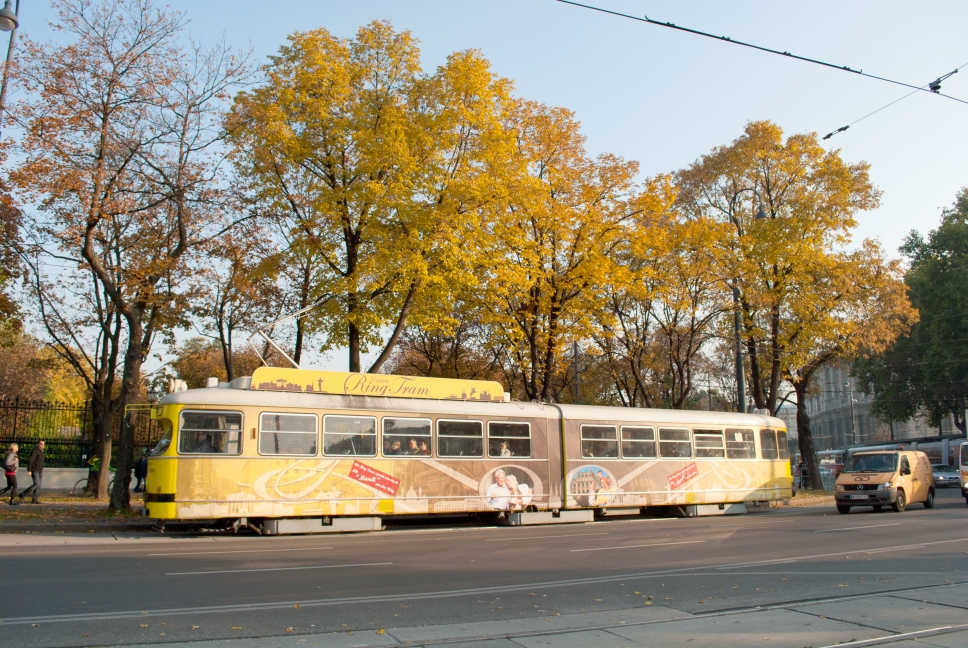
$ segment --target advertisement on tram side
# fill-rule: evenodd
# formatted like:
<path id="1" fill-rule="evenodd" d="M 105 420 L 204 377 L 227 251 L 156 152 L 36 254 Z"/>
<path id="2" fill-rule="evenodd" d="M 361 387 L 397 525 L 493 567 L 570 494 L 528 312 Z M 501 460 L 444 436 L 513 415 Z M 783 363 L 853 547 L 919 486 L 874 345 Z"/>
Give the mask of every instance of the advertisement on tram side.
<path id="1" fill-rule="evenodd" d="M 771 500 L 791 497 L 792 480 L 787 462 L 717 461 L 700 459 L 692 461 L 652 461 L 634 464 L 622 461 L 584 465 L 572 469 L 567 476 L 567 504 L 569 508 L 631 507 L 697 504 Z"/>
<path id="2" fill-rule="evenodd" d="M 259 459 L 207 459 L 181 459 L 177 484 L 177 517 L 187 519 L 233 517 L 339 516 L 523 510 L 530 506 L 548 508 L 548 460 L 444 462 L 433 458 L 404 460 L 315 458 L 300 460 Z"/>

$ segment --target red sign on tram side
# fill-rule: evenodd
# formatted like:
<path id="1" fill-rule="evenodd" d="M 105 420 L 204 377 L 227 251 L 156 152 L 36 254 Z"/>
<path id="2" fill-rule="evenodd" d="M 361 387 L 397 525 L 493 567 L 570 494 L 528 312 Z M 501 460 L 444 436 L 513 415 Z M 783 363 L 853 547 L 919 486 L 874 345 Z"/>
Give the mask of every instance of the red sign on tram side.
<path id="1" fill-rule="evenodd" d="M 697 464 L 694 462 L 668 476 L 668 482 L 671 489 L 676 489 L 684 484 L 688 481 L 698 476 L 698 469 Z"/>
<path id="2" fill-rule="evenodd" d="M 392 496 L 395 495 L 401 483 L 399 479 L 375 469 L 358 461 L 354 461 L 348 476 L 352 479 Z"/>

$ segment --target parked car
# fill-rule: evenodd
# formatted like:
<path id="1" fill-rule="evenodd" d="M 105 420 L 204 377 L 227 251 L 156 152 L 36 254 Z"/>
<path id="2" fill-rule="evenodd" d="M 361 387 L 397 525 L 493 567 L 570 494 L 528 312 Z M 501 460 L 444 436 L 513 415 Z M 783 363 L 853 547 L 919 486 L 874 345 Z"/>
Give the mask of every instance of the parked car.
<path id="1" fill-rule="evenodd" d="M 932 470 L 936 488 L 959 487 L 960 485 L 959 473 L 957 468 L 943 464 L 932 464 Z"/>

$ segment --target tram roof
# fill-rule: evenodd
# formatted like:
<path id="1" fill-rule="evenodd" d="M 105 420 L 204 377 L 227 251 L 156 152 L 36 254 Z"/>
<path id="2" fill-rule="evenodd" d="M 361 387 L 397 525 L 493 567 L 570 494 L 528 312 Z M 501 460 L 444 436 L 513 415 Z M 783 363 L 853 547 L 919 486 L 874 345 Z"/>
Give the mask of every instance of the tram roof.
<path id="1" fill-rule="evenodd" d="M 785 423 L 779 418 L 764 415 L 692 410 L 676 410 L 540 403 L 515 401 L 507 402 L 489 402 L 399 398 L 311 393 L 259 391 L 231 387 L 223 383 L 224 386 L 186 390 L 165 395 L 160 401 L 161 405 L 174 404 L 215 407 L 251 407 L 404 412 L 466 416 L 478 414 L 506 417 L 557 418 L 560 410 L 566 420 L 580 420 L 651 423 L 650 424 L 773 427 L 785 428 Z"/>

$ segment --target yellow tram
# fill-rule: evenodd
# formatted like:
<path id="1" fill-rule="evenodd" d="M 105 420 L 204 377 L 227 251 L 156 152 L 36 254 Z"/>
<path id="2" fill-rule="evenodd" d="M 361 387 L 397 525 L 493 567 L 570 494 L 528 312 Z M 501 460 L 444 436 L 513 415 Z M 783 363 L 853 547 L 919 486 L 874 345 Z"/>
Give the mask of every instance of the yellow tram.
<path id="1" fill-rule="evenodd" d="M 150 412 L 166 432 L 149 458 L 145 500 L 149 516 L 161 520 L 219 520 L 246 524 L 268 532 L 307 532 L 334 525 L 345 530 L 369 528 L 366 524 L 390 516 L 496 512 L 519 523 L 591 519 L 594 512 L 651 507 L 685 507 L 693 513 L 711 512 L 749 501 L 769 501 L 793 496 L 785 426 L 778 418 L 751 414 L 566 405 L 509 401 L 500 383 L 261 367 L 250 378 L 166 395 Z"/>

